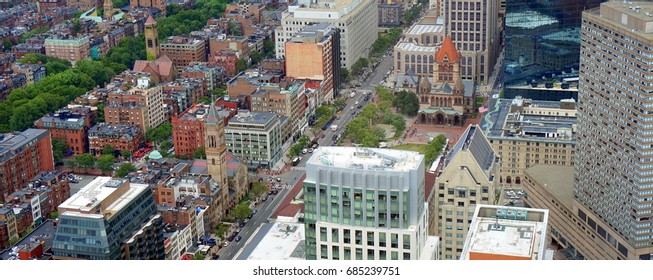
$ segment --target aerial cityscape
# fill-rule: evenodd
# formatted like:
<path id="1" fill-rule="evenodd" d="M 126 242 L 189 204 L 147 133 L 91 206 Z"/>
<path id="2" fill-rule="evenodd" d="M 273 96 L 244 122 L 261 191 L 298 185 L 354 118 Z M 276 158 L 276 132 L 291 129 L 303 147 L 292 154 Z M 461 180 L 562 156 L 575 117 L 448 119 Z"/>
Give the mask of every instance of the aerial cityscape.
<path id="1" fill-rule="evenodd" d="M 614 0 L 297 0 L 0 0 L 0 260 L 239 260 L 262 261 L 337 260 L 651 260 L 653 256 L 653 64 L 653 2 Z M 399 267 L 364 268 L 347 269 L 347 275 L 400 275 Z M 278 275 L 278 270 L 257 268 L 252 275 Z"/>

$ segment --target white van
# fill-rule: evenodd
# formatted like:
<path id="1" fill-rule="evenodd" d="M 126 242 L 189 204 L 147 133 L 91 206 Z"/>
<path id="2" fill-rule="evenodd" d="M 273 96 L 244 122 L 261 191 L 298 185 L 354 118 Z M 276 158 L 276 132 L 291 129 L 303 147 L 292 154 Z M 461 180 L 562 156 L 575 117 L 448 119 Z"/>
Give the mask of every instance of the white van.
<path id="1" fill-rule="evenodd" d="M 350 98 L 351 98 L 355 97 L 356 93 L 355 95 L 355 91 L 352 91 L 350 94 Z"/>

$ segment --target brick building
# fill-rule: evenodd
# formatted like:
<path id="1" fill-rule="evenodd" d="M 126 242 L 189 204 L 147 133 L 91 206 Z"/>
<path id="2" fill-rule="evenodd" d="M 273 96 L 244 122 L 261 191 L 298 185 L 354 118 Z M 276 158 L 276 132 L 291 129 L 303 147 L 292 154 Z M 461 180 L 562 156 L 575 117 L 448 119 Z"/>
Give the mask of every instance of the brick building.
<path id="1" fill-rule="evenodd" d="M 236 76 L 236 67 L 238 59 L 237 55 L 233 53 L 223 52 L 214 52 L 209 57 L 209 64 L 217 67 L 221 67 L 225 69 L 226 76 L 231 77 Z"/>
<path id="2" fill-rule="evenodd" d="M 17 63 L 13 63 L 11 69 L 16 73 L 20 73 L 25 74 L 26 78 L 26 84 L 29 85 L 34 83 L 38 81 L 46 76 L 46 71 L 44 66 L 39 64 L 31 64 Z"/>
<path id="3" fill-rule="evenodd" d="M 194 62 L 207 62 L 207 45 L 205 40 L 187 36 L 172 36 L 160 45 L 160 55 L 167 55 L 178 69 L 184 68 Z"/>
<path id="4" fill-rule="evenodd" d="M 198 149 L 205 146 L 205 137 L 204 133 L 206 117 L 208 113 L 210 105 L 200 104 L 195 104 L 195 105 L 187 109 L 179 115 L 173 116 L 172 120 L 173 134 L 173 140 L 176 156 L 191 156 Z M 226 110 L 221 105 L 217 112 L 219 116 L 223 118 L 225 125 L 228 120 L 236 114 L 237 110 L 232 109 Z"/>
<path id="5" fill-rule="evenodd" d="M 40 129 L 28 129 L 22 132 L 0 134 L 0 189 L 3 193 L 0 197 L 0 201 L 4 201 L 4 197 L 15 191 L 15 189 L 26 184 L 39 173 L 54 170 L 54 161 L 52 152 L 51 137 L 48 131 Z"/>
<path id="6" fill-rule="evenodd" d="M 69 108 L 62 109 L 57 111 L 52 115 L 48 114 L 35 122 L 35 127 L 49 131 L 52 138 L 65 142 L 67 145 L 69 150 L 74 154 L 80 154 L 88 152 L 88 130 L 91 126 L 91 115 L 90 108 L 86 107 L 80 107 L 71 109 Z"/>
<path id="7" fill-rule="evenodd" d="M 130 6 L 131 10 L 134 10 L 140 7 L 145 8 L 155 8 L 159 10 L 162 16 L 166 16 L 166 0 L 130 0 Z"/>
<path id="8" fill-rule="evenodd" d="M 247 58 L 250 54 L 250 50 L 248 44 L 248 38 L 243 36 L 230 36 L 220 35 L 222 36 L 213 37 L 209 39 L 209 50 L 211 55 L 219 53 L 232 53 L 236 54 L 240 58 Z"/>
<path id="9" fill-rule="evenodd" d="M 0 249 L 3 250 L 9 247 L 9 240 L 14 238 L 18 238 L 17 224 L 16 217 L 13 211 L 13 209 L 9 208 L 0 208 Z"/>
<path id="10" fill-rule="evenodd" d="M 206 90 L 211 91 L 217 88 L 223 84 L 225 73 L 225 69 L 221 67 L 216 66 L 212 66 L 205 62 L 196 62 L 192 63 L 181 71 L 180 78 L 203 78 L 206 82 Z"/>
<path id="11" fill-rule="evenodd" d="M 154 83 L 165 82 L 169 82 L 174 81 L 177 77 L 178 71 L 171 59 L 167 55 L 162 55 L 162 56 L 153 61 L 145 60 L 136 60 L 134 63 L 133 71 L 149 73 Z"/>
<path id="12" fill-rule="evenodd" d="M 100 155 L 104 146 L 111 145 L 116 150 L 127 150 L 133 152 L 137 150 L 140 144 L 144 142 L 144 136 L 143 132 L 139 127 L 124 125 L 112 125 L 104 123 L 98 123 L 98 124 L 89 129 L 88 136 L 89 134 L 89 150 L 92 155 Z"/>

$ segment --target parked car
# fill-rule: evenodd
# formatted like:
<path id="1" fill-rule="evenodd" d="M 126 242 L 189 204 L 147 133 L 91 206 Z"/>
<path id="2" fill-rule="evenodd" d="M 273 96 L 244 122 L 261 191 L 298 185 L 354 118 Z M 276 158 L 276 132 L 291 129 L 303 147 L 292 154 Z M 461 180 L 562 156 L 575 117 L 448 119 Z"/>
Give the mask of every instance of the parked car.
<path id="1" fill-rule="evenodd" d="M 253 216 L 255 214 L 259 211 L 256 209 L 254 209 L 252 213 Z"/>
<path id="2" fill-rule="evenodd" d="M 236 242 L 238 242 L 242 239 L 241 236 L 237 236 L 235 239 Z"/>

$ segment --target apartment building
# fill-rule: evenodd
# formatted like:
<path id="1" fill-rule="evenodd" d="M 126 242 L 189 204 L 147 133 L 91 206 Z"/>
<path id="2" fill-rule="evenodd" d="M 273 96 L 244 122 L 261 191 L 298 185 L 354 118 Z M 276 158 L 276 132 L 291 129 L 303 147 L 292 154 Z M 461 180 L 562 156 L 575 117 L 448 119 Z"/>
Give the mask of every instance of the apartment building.
<path id="1" fill-rule="evenodd" d="M 111 146 L 116 150 L 120 151 L 124 150 L 133 152 L 137 150 L 140 144 L 144 142 L 145 140 L 143 131 L 139 127 L 126 125 L 113 125 L 105 123 L 99 123 L 89 129 L 88 133 L 89 149 L 90 154 L 95 155 L 102 155 L 102 149 L 106 146 Z"/>
<path id="2" fill-rule="evenodd" d="M 79 108 L 66 108 L 59 110 L 52 114 L 48 114 L 35 122 L 35 127 L 39 129 L 43 129 L 48 131 L 53 139 L 56 139 L 66 143 L 68 150 L 77 155 L 88 152 L 89 145 L 88 142 L 88 130 L 91 126 L 91 113 L 89 108 L 85 107 L 81 107 Z"/>
<path id="3" fill-rule="evenodd" d="M 44 45 L 45 49 L 45 53 L 47 56 L 51 56 L 70 61 L 73 65 L 77 62 L 86 59 L 90 59 L 90 36 L 83 36 L 85 37 L 73 38 L 58 38 L 56 37 L 45 39 Z"/>
<path id="4" fill-rule="evenodd" d="M 495 152 L 479 127 L 475 125 L 470 125 L 447 155 L 443 157 L 443 165 L 441 174 L 436 178 L 438 208 L 437 231 L 442 240 L 440 244 L 440 258 L 446 260 L 455 260 L 461 257 L 466 237 L 470 228 L 475 209 L 480 204 L 496 204 L 495 197 L 498 190 L 498 175 L 500 171 L 500 159 Z"/>
<path id="5" fill-rule="evenodd" d="M 378 4 L 376 0 L 371 1 L 355 0 L 330 1 L 324 0 L 301 0 L 293 5 L 288 5 L 288 11 L 282 14 L 281 24 L 275 31 L 275 50 L 277 58 L 285 58 L 285 43 L 289 40 L 306 25 L 317 23 L 330 23 L 335 28 L 340 30 L 340 67 L 350 69 L 359 58 L 367 58 L 371 50 L 371 46 L 378 36 Z"/>
<path id="6" fill-rule="evenodd" d="M 54 161 L 52 151 L 51 137 L 48 131 L 40 129 L 28 129 L 22 132 L 17 132 L 0 134 L 0 191 L 2 192 L 0 196 L 0 201 L 4 202 L 6 196 L 14 192 L 17 188 L 27 185 L 32 178 L 43 172 L 54 170 Z"/>
<path id="7" fill-rule="evenodd" d="M 339 31 L 327 23 L 319 23 L 321 24 L 307 25 L 294 35 L 290 40 L 286 42 L 285 49 L 286 76 L 290 78 L 301 80 L 320 81 L 322 85 L 321 88 L 321 95 L 316 98 L 319 105 L 325 102 L 330 102 L 338 95 L 340 84 L 340 46 Z"/>
<path id="8" fill-rule="evenodd" d="M 124 125 L 137 126 L 143 131 L 147 131 L 148 128 L 156 127 L 163 123 L 165 119 L 162 90 L 160 86 L 154 85 L 149 77 L 138 77 L 136 86 L 123 90 L 114 90 L 109 93 L 107 97 L 107 104 L 104 110 L 106 123 L 110 125 Z"/>
<path id="9" fill-rule="evenodd" d="M 160 45 L 160 55 L 167 55 L 173 62 L 177 69 L 182 69 L 194 62 L 207 62 L 207 45 L 205 40 L 187 36 L 172 36 Z"/>
<path id="10" fill-rule="evenodd" d="M 176 156 L 185 156 L 189 157 L 200 148 L 205 146 L 205 125 L 210 105 L 199 103 L 185 110 L 185 111 L 178 115 L 173 116 L 172 120 L 173 134 L 173 141 Z M 216 110 L 219 117 L 225 123 L 232 117 L 236 115 L 237 110 L 225 108 L 220 106 Z"/>
<path id="11" fill-rule="evenodd" d="M 250 97 L 251 103 L 251 112 L 273 112 L 280 116 L 285 116 L 289 118 L 290 123 L 291 135 L 294 136 L 300 134 L 303 128 L 308 125 L 308 117 L 310 114 L 306 107 L 306 94 L 305 83 L 300 81 L 291 83 L 286 80 L 281 83 L 266 83 L 261 85 Z"/>

